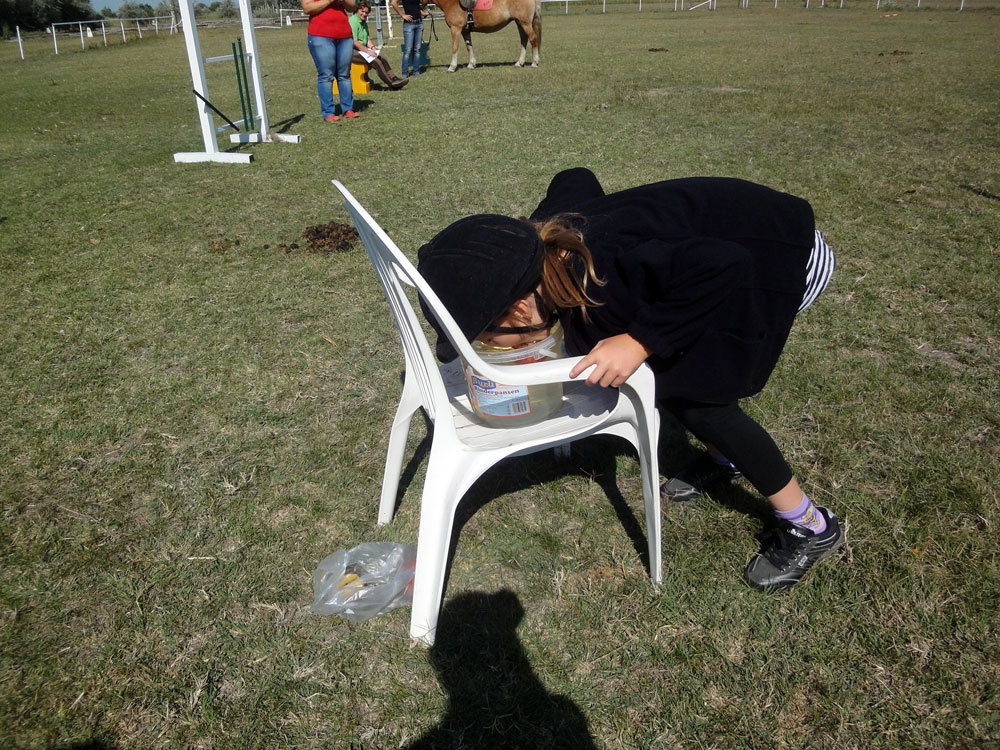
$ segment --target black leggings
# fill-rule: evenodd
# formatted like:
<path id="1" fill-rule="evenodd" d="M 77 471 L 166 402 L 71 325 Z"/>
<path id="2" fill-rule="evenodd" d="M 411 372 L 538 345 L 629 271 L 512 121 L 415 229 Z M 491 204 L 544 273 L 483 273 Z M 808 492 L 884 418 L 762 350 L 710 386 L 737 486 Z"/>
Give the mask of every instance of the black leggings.
<path id="1" fill-rule="evenodd" d="M 765 429 L 747 415 L 736 402 L 725 404 L 711 404 L 679 399 L 665 399 L 658 404 L 667 410 L 701 442 L 715 446 L 748 480 L 762 495 L 768 496 L 778 493 L 793 477 L 792 470 L 774 441 Z"/>

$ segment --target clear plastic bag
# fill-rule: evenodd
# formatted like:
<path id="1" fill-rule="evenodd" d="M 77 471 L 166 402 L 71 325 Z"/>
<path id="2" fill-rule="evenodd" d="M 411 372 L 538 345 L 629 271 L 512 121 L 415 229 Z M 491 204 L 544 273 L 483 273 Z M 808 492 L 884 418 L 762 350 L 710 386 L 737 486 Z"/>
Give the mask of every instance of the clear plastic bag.
<path id="1" fill-rule="evenodd" d="M 353 622 L 360 622 L 393 609 L 411 604 L 416 554 L 415 548 L 410 545 L 386 542 L 368 542 L 349 550 L 340 550 L 326 557 L 313 572 L 314 599 L 310 611 L 319 614 L 335 614 Z"/>

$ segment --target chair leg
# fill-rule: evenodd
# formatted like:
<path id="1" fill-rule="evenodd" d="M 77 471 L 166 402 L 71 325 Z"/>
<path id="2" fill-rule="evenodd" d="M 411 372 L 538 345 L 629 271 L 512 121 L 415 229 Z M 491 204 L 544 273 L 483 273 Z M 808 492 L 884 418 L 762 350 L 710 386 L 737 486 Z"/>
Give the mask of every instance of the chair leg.
<path id="1" fill-rule="evenodd" d="M 640 470 L 642 478 L 643 492 L 646 515 L 646 526 L 648 546 L 650 575 L 653 583 L 658 586 L 662 581 L 662 532 L 658 461 L 656 436 L 659 430 L 659 415 L 654 410 L 653 415 L 654 424 L 651 431 L 647 430 L 639 436 Z M 651 433 L 653 440 L 646 439 Z"/>
<path id="2" fill-rule="evenodd" d="M 435 441 L 432 445 L 423 492 L 419 527 L 410 630 L 411 637 L 433 646 L 443 597 L 445 574 L 450 551 L 455 511 L 466 491 L 488 468 L 497 462 L 499 455 L 491 453 L 456 455 L 453 443 Z"/>
<path id="3" fill-rule="evenodd" d="M 455 497 L 457 474 L 449 468 L 442 470 L 436 467 L 432 454 L 424 487 L 419 526 L 410 629 L 411 637 L 430 646 L 434 643 L 443 595 L 444 582 L 454 523 L 454 511 L 461 497 Z"/>
<path id="4" fill-rule="evenodd" d="M 406 380 L 391 430 L 387 451 L 378 516 L 378 525 L 385 525 L 392 521 L 394 515 L 403 460 L 411 421 L 414 414 L 420 407 L 420 398 L 416 388 L 410 380 Z"/>
<path id="5" fill-rule="evenodd" d="M 651 580 L 656 585 L 662 583 L 661 513 L 658 487 L 655 479 L 651 481 L 644 475 L 643 480 L 645 500 L 646 520 L 646 526 L 648 541 L 649 563 Z M 647 487 L 651 483 L 653 487 Z"/>
<path id="6" fill-rule="evenodd" d="M 404 454 L 411 420 L 413 415 L 412 411 L 404 415 L 398 415 L 391 431 L 388 445 L 377 521 L 378 525 L 386 525 L 392 521 L 395 511 Z"/>

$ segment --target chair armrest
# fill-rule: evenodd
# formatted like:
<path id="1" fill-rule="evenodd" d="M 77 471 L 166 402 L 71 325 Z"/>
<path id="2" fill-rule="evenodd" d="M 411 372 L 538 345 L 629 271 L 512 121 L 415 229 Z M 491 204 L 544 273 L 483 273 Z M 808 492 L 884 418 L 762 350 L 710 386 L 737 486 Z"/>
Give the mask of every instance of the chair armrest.
<path id="1" fill-rule="evenodd" d="M 583 377 L 570 378 L 569 373 L 575 364 L 583 358 L 581 357 L 555 359 L 525 364 L 503 365 L 496 365 L 487 363 L 480 360 L 472 365 L 473 369 L 480 375 L 506 385 L 536 385 L 552 383 L 571 382 Z"/>
<path id="2" fill-rule="evenodd" d="M 562 382 L 576 382 L 585 380 L 589 368 L 575 378 L 569 378 L 569 372 L 584 357 L 571 357 L 526 364 L 506 365 L 495 365 L 486 363 L 481 360 L 474 365 L 474 369 L 481 375 L 507 385 L 535 385 Z M 644 362 L 622 386 L 638 392 L 654 393 L 654 377 L 651 369 Z"/>

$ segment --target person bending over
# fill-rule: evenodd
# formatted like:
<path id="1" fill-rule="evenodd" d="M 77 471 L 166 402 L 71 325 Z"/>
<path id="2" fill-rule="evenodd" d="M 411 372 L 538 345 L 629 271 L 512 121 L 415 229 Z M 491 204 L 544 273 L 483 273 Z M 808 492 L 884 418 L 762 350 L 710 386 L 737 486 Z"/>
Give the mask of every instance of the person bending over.
<path id="1" fill-rule="evenodd" d="M 677 502 L 696 496 L 709 484 L 743 475 L 771 504 L 778 522 L 744 570 L 746 582 L 761 590 L 788 588 L 800 581 L 810 568 L 842 546 L 845 536 L 833 511 L 815 504 L 801 489 L 786 459 L 768 432 L 742 410 L 738 401 L 761 391 L 776 365 L 796 316 L 812 303 L 829 282 L 835 263 L 833 253 L 815 226 L 813 210 L 804 199 L 734 178 L 697 177 L 662 181 L 606 195 L 592 171 L 576 167 L 557 174 L 529 220 L 478 214 L 452 223 L 418 251 L 418 268 L 467 336 L 496 346 L 519 347 L 543 339 L 556 319 L 562 323 L 568 355 L 582 357 L 569 374 L 597 387 L 620 387 L 645 361 L 655 375 L 657 407 L 668 411 L 707 448 L 705 455 L 665 484 L 661 494 Z M 424 312 L 438 332 L 437 355 L 446 362 L 457 356 L 426 306 Z"/>

